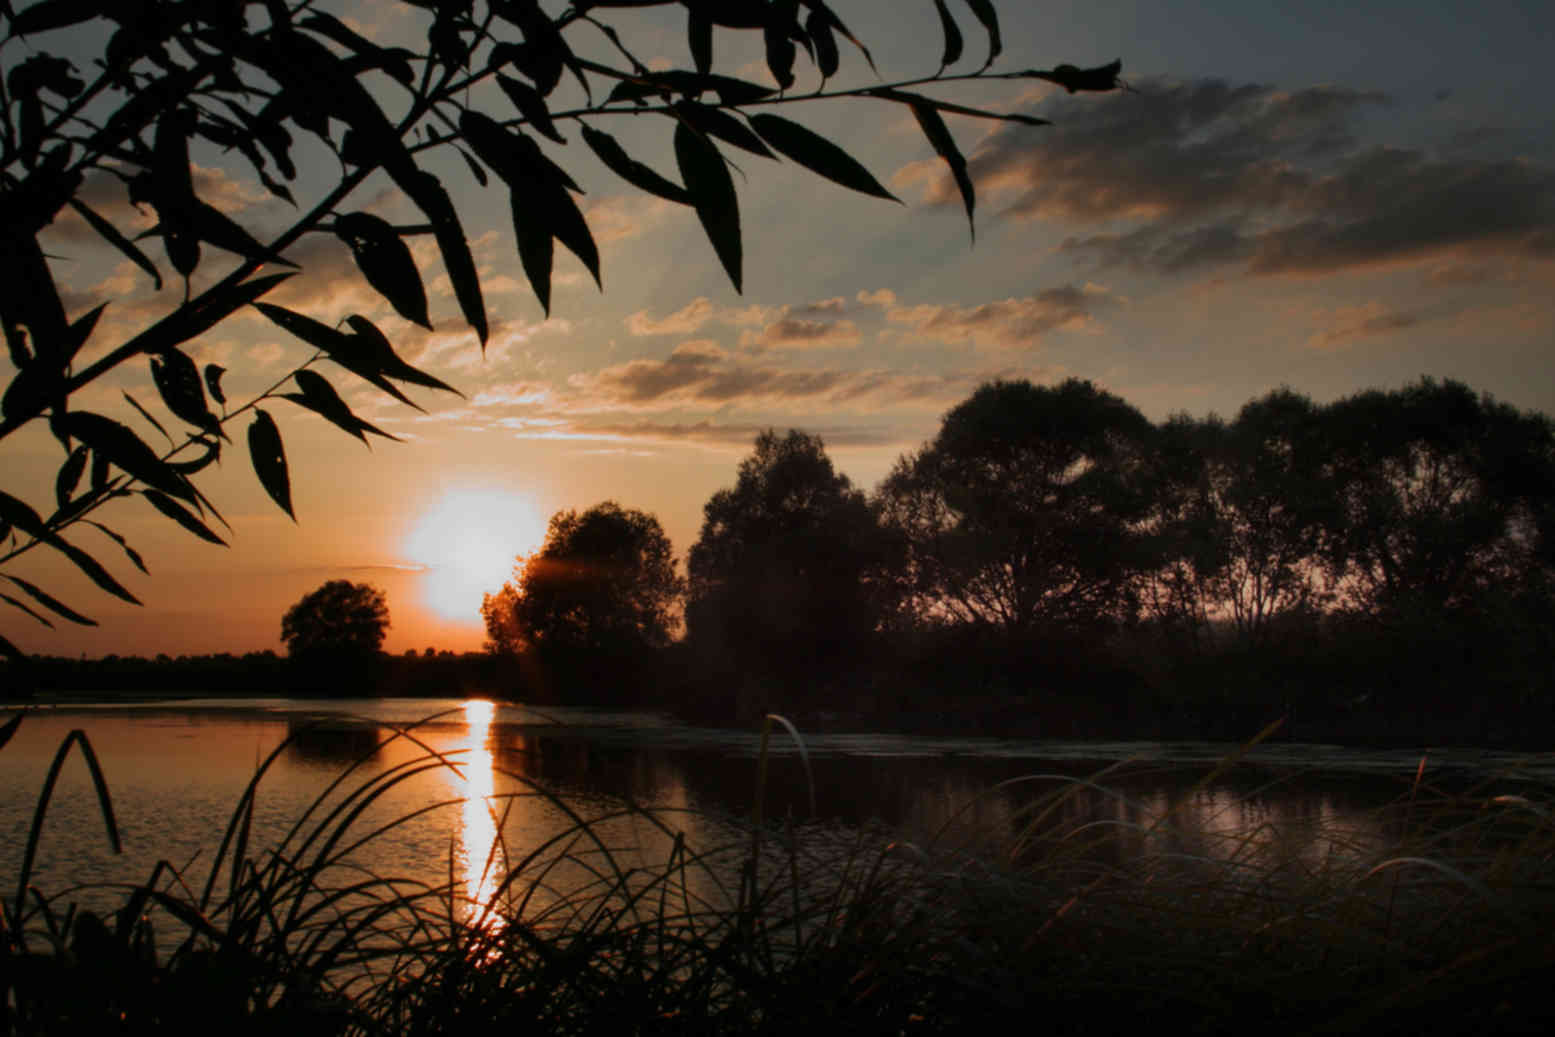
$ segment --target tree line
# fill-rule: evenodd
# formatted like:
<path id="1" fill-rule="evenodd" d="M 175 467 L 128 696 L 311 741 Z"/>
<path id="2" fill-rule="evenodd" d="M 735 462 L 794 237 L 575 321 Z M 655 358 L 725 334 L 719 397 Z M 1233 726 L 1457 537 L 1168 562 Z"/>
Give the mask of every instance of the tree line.
<path id="1" fill-rule="evenodd" d="M 1426 379 L 1393 391 L 1368 390 L 1322 406 L 1286 387 L 1249 402 L 1231 420 L 1177 414 L 1160 423 L 1087 380 L 990 382 L 947 413 L 934 439 L 904 455 L 871 494 L 835 470 L 820 437 L 797 430 L 762 432 L 732 485 L 710 498 L 682 580 L 657 519 L 611 502 L 554 516 L 545 543 L 482 608 L 492 651 L 520 660 L 527 692 L 588 699 L 626 698 L 735 715 L 771 708 L 946 718 L 940 706 L 967 701 L 1037 704 L 1078 732 L 1131 714 L 1143 724 L 1247 723 L 1262 709 L 1316 717 L 1383 718 L 1453 700 L 1519 715 L 1547 698 L 1555 552 L 1555 424 L 1452 382 Z"/>

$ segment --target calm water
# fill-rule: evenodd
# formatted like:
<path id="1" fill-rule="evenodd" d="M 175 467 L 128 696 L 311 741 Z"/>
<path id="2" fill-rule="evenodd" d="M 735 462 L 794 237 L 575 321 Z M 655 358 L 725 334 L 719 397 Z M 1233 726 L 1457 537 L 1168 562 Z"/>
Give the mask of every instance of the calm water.
<path id="1" fill-rule="evenodd" d="M 286 741 L 259 787 L 249 852 L 306 860 L 339 830 L 338 849 L 374 832 L 347 860 L 372 874 L 454 885 L 481 902 L 508 868 L 539 877 L 552 889 L 592 879 L 590 859 L 659 867 L 675 850 L 677 833 L 695 850 L 740 846 L 755 796 L 759 732 L 694 730 L 652 713 L 610 713 L 429 700 L 210 700 L 36 709 L 0 754 L 0 895 L 11 897 L 38 794 L 55 751 L 71 729 L 85 730 L 104 768 L 123 836 L 124 853 L 110 853 L 83 760 L 67 761 L 43 831 L 33 884 L 50 895 L 95 883 L 143 881 L 159 860 L 173 864 L 192 886 L 203 880 L 234 810 L 260 763 Z M 1261 747 L 1208 786 L 1198 783 L 1235 746 L 1206 743 L 1095 743 L 874 735 L 806 735 L 803 751 L 781 730 L 772 738 L 765 811 L 814 844 L 843 845 L 901 839 L 922 847 L 994 853 L 1029 823 L 1033 800 L 1063 788 L 1074 793 L 1044 820 L 1043 834 L 1054 839 L 1086 826 L 1123 833 L 1112 851 L 1223 857 L 1259 845 L 1316 861 L 1343 845 L 1349 853 L 1382 836 L 1375 808 L 1409 793 L 1423 753 L 1284 744 Z M 1425 754 L 1424 780 L 1494 792 L 1540 793 L 1555 787 L 1555 756 L 1433 749 Z M 325 817 L 356 790 L 400 775 L 345 827 Z M 1077 781 L 1123 762 L 1094 786 Z M 577 822 L 599 819 L 582 837 Z M 650 813 L 622 811 L 626 800 Z M 414 740 L 393 734 L 410 725 Z"/>

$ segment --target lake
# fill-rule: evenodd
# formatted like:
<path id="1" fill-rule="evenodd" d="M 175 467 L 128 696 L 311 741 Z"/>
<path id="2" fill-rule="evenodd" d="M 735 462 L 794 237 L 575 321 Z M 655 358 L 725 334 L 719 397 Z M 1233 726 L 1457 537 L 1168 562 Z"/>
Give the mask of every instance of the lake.
<path id="1" fill-rule="evenodd" d="M 214 699 L 60 706 L 32 709 L 0 758 L 0 895 L 12 896 L 40 787 L 54 753 L 72 729 L 85 731 L 102 764 L 123 838 L 122 855 L 110 851 L 84 760 L 73 752 L 48 810 L 32 880 L 44 894 L 91 904 L 106 894 L 77 886 L 145 881 L 159 861 L 169 862 L 193 889 L 202 883 L 240 799 L 259 765 L 284 744 L 258 787 L 248 852 L 307 861 L 335 837 L 332 853 L 371 835 L 342 862 L 367 874 L 460 889 L 469 912 L 478 911 L 510 870 L 539 905 L 618 867 L 653 869 L 689 847 L 709 854 L 702 896 L 723 896 L 732 884 L 756 795 L 761 732 L 696 729 L 662 715 L 427 699 L 373 700 Z M 1262 851 L 1315 862 L 1336 852 L 1361 853 L 1387 835 L 1380 806 L 1408 796 L 1413 784 L 1525 795 L 1555 787 L 1555 755 L 1445 748 L 1385 751 L 1284 743 L 1262 744 L 1207 784 L 1203 780 L 1237 745 L 801 733 L 803 748 L 778 724 L 769 743 L 762 808 L 774 841 L 790 838 L 833 855 L 896 841 L 926 851 L 997 861 L 1012 848 L 1106 830 L 1109 854 L 1151 853 L 1179 859 L 1250 860 Z"/>

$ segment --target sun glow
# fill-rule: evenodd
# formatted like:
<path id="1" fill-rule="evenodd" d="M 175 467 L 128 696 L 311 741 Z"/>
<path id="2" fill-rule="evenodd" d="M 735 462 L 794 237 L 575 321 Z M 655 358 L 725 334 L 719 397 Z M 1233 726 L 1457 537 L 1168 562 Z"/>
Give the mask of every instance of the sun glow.
<path id="1" fill-rule="evenodd" d="M 404 550 L 411 560 L 426 567 L 423 579 L 424 604 L 444 619 L 477 623 L 482 594 L 496 592 L 511 576 L 516 556 L 536 551 L 544 540 L 545 524 L 532 497 L 509 491 L 481 489 L 459 489 L 447 491 L 432 509 L 423 514 L 405 541 Z"/>

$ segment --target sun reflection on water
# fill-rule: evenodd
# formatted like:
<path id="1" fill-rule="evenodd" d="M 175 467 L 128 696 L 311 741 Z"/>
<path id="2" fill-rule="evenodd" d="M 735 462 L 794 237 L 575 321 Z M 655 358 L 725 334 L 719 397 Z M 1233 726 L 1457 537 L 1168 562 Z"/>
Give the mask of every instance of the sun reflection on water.
<path id="1" fill-rule="evenodd" d="M 460 835 L 460 851 L 466 919 L 489 928 L 500 926 L 500 918 L 491 911 L 492 901 L 506 871 L 504 848 L 498 838 L 499 802 L 492 799 L 495 794 L 494 758 L 488 741 L 496 707 L 490 701 L 470 700 L 463 704 L 468 733 L 458 755 L 464 776 L 460 792 L 464 798 Z"/>

